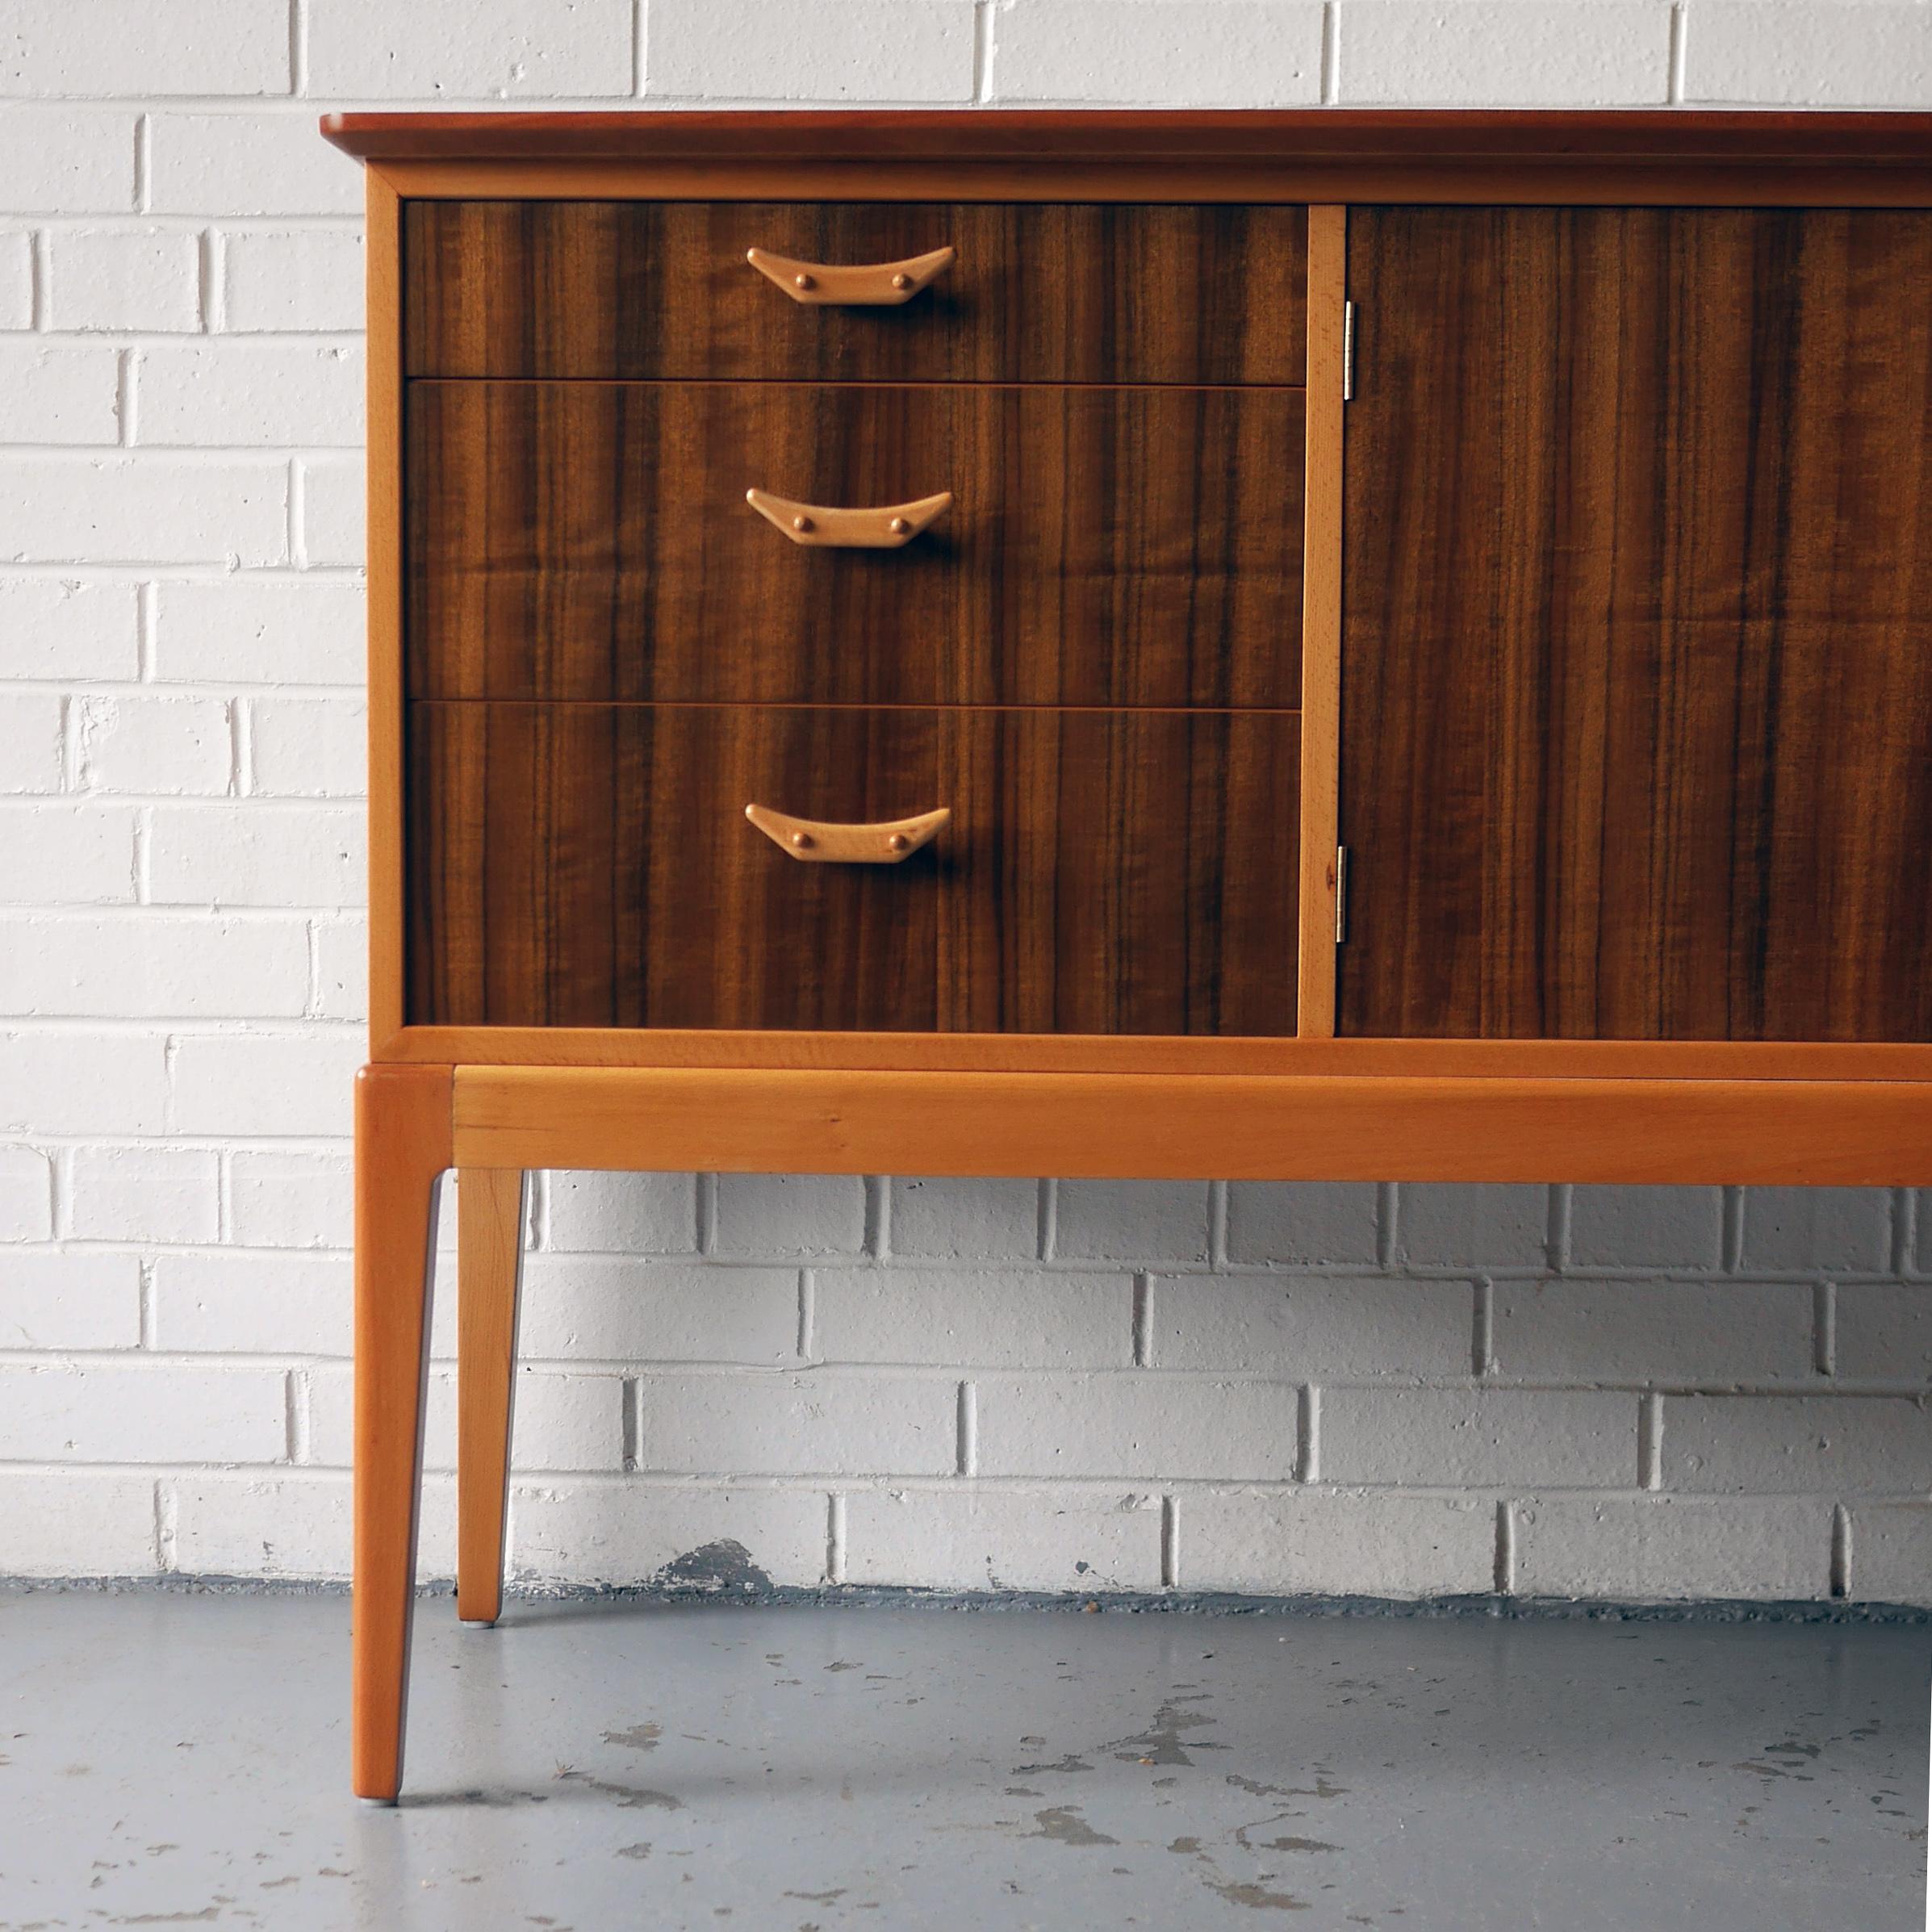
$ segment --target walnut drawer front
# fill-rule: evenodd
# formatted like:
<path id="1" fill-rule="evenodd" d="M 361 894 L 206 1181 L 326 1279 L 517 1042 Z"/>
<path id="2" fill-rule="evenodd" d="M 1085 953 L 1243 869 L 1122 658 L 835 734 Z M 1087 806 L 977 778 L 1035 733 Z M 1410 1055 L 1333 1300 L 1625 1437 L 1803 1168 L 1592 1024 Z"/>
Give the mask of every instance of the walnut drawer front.
<path id="1" fill-rule="evenodd" d="M 1306 210 L 1278 207 L 435 200 L 408 203 L 404 220 L 404 370 L 408 375 L 1301 383 L 1304 362 Z M 955 259 L 898 306 L 846 306 L 802 300 L 748 263 L 748 250 L 830 267 L 901 262 L 950 246 Z"/>
<path id="2" fill-rule="evenodd" d="M 412 705 L 408 720 L 408 1018 L 421 1024 L 947 1031 L 1286 1035 L 1295 1031 L 1298 714 L 1288 713 L 433 703 Z M 746 822 L 747 804 L 818 821 L 878 822 L 949 807 L 952 819 L 930 843 L 894 864 L 811 863 Z"/>
<path id="3" fill-rule="evenodd" d="M 409 689 L 415 697 L 897 704 L 993 703 L 1294 707 L 1301 672 L 1303 392 L 1284 389 L 429 381 L 409 385 L 407 412 L 407 626 Z M 951 508 L 900 549 L 812 548 L 746 504 L 754 487 L 806 505 L 879 507 L 952 492 Z"/>

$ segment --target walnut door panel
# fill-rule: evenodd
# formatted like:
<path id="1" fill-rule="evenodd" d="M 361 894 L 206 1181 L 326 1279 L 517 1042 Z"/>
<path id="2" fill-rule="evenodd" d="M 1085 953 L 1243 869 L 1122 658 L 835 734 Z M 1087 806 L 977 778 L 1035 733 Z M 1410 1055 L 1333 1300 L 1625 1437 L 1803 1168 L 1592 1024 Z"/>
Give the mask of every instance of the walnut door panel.
<path id="1" fill-rule="evenodd" d="M 490 201 L 410 201 L 404 214 L 405 374 L 408 375 L 1299 384 L 1303 380 L 1306 210 L 1289 207 Z M 746 262 L 748 249 L 830 265 L 894 262 L 946 246 L 958 251 L 951 266 L 902 307 L 848 307 L 799 303 Z"/>
<path id="2" fill-rule="evenodd" d="M 408 1019 L 429 1024 L 939 1031 L 1286 1035 L 1295 1026 L 1297 815 L 1294 784 L 1300 721 L 1294 713 L 537 705 L 424 703 L 411 707 L 408 755 Z M 812 820 L 878 822 L 948 806 L 953 820 L 933 843 L 895 865 L 811 864 L 781 850 L 744 818 L 754 802 Z"/>
<path id="3" fill-rule="evenodd" d="M 1913 211 L 1428 208 L 1352 211 L 1349 274 L 1360 321 L 1346 448 L 1341 837 L 1350 850 L 1350 937 L 1340 952 L 1338 1027 L 1348 1034 L 1877 1041 L 1932 1039 L 1932 215 Z"/>
<path id="4" fill-rule="evenodd" d="M 1292 707 L 1299 703 L 1303 401 L 1299 391 L 1037 387 L 426 382 L 408 387 L 406 598 L 409 691 L 416 697 Z M 746 504 L 747 487 L 824 506 L 893 504 L 951 491 L 951 508 L 901 549 L 804 547 Z"/>

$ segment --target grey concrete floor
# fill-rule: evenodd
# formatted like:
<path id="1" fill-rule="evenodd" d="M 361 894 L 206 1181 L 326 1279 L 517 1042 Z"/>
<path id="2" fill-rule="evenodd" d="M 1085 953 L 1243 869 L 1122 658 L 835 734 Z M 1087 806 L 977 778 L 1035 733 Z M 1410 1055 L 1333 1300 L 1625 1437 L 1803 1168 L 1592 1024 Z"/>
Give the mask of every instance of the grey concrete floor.
<path id="1" fill-rule="evenodd" d="M 393 1811 L 358 1806 L 346 1791 L 346 1603 L 339 1596 L 0 1592 L 0 1928 L 194 1924 L 478 1932 L 500 1927 L 1044 1928 L 1086 1926 L 1345 1928 L 1915 1931 L 1924 1924 L 1929 1648 L 1926 1628 L 1737 1625 L 560 1603 L 515 1605 L 496 1631 L 462 1630 L 446 1597 L 420 1606 L 408 1795 Z"/>

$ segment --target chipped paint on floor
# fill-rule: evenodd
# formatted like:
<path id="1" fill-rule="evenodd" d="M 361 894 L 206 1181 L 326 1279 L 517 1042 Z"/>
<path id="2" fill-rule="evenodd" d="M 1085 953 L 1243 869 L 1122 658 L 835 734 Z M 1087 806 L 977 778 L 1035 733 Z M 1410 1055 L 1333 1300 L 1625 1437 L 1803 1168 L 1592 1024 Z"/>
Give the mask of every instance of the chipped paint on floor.
<path id="1" fill-rule="evenodd" d="M 446 1598 L 420 1607 L 407 1799 L 393 1812 L 356 1806 L 346 1789 L 346 1605 L 340 1597 L 27 1592 L 0 1593 L 0 1928 L 165 1923 L 274 1926 L 275 1932 L 455 1932 L 487 1925 L 583 1932 L 626 1924 L 831 1932 L 836 1928 L 1257 1927 L 1456 1932 L 1525 1928 L 1905 1932 L 1923 1923 L 1928 1633 L 1910 1626 L 1068 1616 L 580 1602 L 516 1604 L 496 1631 L 461 1629 Z"/>

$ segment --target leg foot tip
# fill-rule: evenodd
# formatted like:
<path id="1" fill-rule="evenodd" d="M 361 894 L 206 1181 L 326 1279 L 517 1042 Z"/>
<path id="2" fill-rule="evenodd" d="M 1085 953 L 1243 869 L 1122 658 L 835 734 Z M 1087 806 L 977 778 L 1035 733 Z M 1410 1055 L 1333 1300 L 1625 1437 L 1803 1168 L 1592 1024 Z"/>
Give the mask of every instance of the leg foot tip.
<path id="1" fill-rule="evenodd" d="M 396 1796 L 379 1796 L 358 1794 L 358 1801 L 362 1807 L 387 1809 L 397 1808 L 399 1800 Z"/>
<path id="2" fill-rule="evenodd" d="M 471 1629 L 487 1629 L 496 1628 L 496 1618 L 480 1618 L 462 1617 L 458 1619 L 463 1628 Z"/>

